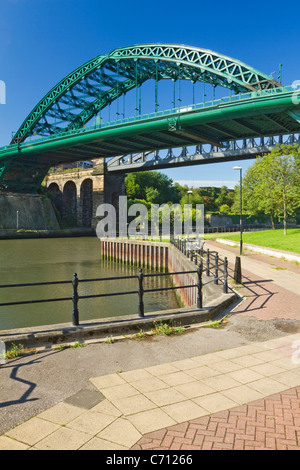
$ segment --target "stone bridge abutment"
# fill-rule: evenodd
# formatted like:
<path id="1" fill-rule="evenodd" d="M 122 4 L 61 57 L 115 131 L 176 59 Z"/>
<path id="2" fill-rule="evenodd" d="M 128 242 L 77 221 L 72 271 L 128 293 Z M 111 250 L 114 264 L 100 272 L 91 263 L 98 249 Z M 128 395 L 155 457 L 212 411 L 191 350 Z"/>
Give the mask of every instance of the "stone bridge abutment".
<path id="1" fill-rule="evenodd" d="M 125 194 L 124 176 L 105 174 L 104 169 L 104 158 L 93 161 L 94 167 L 85 169 L 79 167 L 65 170 L 57 170 L 46 177 L 45 182 L 45 186 L 52 195 L 52 202 L 59 214 L 61 219 L 71 226 L 84 227 L 88 228 L 90 227 L 95 228 L 97 224 L 97 218 L 96 214 L 97 208 L 100 204 L 107 203 L 113 204 L 117 208 L 118 197 Z"/>

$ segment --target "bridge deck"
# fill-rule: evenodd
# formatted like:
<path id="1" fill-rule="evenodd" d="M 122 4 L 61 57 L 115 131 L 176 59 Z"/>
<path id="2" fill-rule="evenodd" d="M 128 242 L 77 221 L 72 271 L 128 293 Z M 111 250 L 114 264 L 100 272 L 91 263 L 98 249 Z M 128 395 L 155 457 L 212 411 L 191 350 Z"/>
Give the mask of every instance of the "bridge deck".
<path id="1" fill-rule="evenodd" d="M 106 158 L 149 151 L 201 144 L 209 144 L 219 149 L 219 160 L 235 160 L 241 158 L 250 158 L 245 153 L 228 151 L 228 141 L 267 136 L 295 134 L 300 132 L 300 113 L 294 101 L 295 91 L 291 86 L 266 92 L 254 92 L 236 101 L 226 102 L 221 101 L 209 107 L 195 108 L 188 107 L 182 112 L 173 112 L 144 118 L 131 121 L 116 123 L 108 127 L 88 128 L 59 135 L 43 140 L 11 145 L 0 150 L 0 188 L 7 189 L 17 184 L 21 177 L 27 190 L 32 191 L 39 185 L 50 167 L 63 163 L 94 159 L 102 156 Z M 172 166 L 185 164 L 210 163 L 210 158 L 200 158 L 193 161 L 171 161 Z M 110 166 L 110 171 L 134 171 L 138 165 L 126 165 L 123 170 L 120 165 Z M 268 146 L 259 150 L 261 152 L 268 151 Z"/>

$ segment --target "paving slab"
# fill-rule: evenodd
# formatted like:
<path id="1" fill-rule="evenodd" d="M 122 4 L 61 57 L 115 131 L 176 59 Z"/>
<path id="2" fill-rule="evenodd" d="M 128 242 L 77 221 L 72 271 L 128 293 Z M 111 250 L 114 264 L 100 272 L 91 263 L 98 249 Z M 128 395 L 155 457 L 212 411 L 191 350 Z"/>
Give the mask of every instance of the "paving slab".
<path id="1" fill-rule="evenodd" d="M 295 345 L 299 345 L 300 333 L 249 345 L 228 349 L 225 358 L 220 355 L 220 351 L 183 360 L 170 362 L 151 367 L 90 378 L 96 388 L 91 395 L 86 395 L 88 404 L 82 403 L 76 406 L 66 400 L 42 412 L 0 436 L 0 446 L 8 449 L 17 447 L 21 449 L 58 450 L 101 449 L 113 450 L 120 449 L 143 449 L 146 443 L 149 450 L 149 443 L 153 442 L 153 449 L 174 448 L 186 449 L 188 444 L 202 450 L 212 444 L 211 448 L 237 448 L 243 443 L 243 448 L 255 448 L 270 447 L 272 430 L 265 437 L 264 441 L 256 441 L 253 432 L 249 433 L 240 427 L 241 421 L 231 421 L 231 436 L 226 432 L 225 420 L 221 420 L 214 434 L 200 433 L 199 423 L 210 422 L 217 422 L 220 412 L 227 413 L 227 417 L 235 416 L 242 410 L 248 409 L 250 413 L 258 407 L 266 408 L 266 404 L 273 403 L 272 415 L 279 416 L 283 401 L 288 397 L 294 429 L 298 430 L 288 442 L 286 435 L 276 442 L 276 447 L 300 447 L 299 437 L 300 407 L 300 360 L 295 354 Z M 174 439 L 174 426 L 186 423 L 185 431 Z M 163 441 L 153 437 L 152 433 L 161 432 L 164 437 Z M 245 359 L 258 359 L 261 363 L 255 365 Z M 264 427 L 257 423 L 259 433 L 267 426 L 264 421 Z M 213 371 L 213 375 L 200 373 L 206 369 Z M 248 417 L 249 426 L 255 427 L 255 422 Z M 272 364 L 282 360 L 282 367 Z M 222 425 L 224 432 L 220 440 Z M 268 416 L 268 425 L 272 417 Z M 198 427 L 198 432 L 192 431 Z M 201 429 L 205 430 L 204 423 Z"/>
<path id="2" fill-rule="evenodd" d="M 234 450 L 281 449 L 289 450 L 300 449 L 300 357 L 299 294 L 286 287 L 287 276 L 271 276 L 272 270 L 265 270 L 271 279 L 260 278 L 249 263 L 245 269 L 246 284 L 239 287 L 250 296 L 232 310 L 227 323 L 218 330 L 199 328 L 179 338 L 153 338 L 142 341 L 117 343 L 109 345 L 90 345 L 82 349 L 47 353 L 30 358 L 21 358 L 0 366 L 2 404 L 0 411 L 0 450 L 7 450 L 143 450 L 199 450 L 230 449 Z M 15 410 L 24 410 L 14 421 L 8 420 Z M 53 392 L 41 401 L 41 391 Z M 254 303 L 263 297 L 263 301 L 258 308 Z"/>

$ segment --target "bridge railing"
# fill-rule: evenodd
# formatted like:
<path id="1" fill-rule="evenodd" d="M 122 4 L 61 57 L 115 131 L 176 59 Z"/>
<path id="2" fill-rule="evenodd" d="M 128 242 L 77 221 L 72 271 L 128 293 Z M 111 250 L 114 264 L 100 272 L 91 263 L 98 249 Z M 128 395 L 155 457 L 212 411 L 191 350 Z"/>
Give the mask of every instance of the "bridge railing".
<path id="1" fill-rule="evenodd" d="M 85 126 L 79 129 L 65 131 L 44 137 L 39 137 L 33 140 L 34 143 L 38 143 L 47 140 L 53 140 L 59 138 L 65 137 L 108 127 L 111 127 L 128 123 L 170 115 L 189 112 L 205 108 L 222 105 L 228 103 L 245 100 L 261 98 L 268 96 L 294 92 L 300 89 L 300 85 L 298 83 L 293 85 L 254 91 L 232 95 L 200 103 L 182 106 L 169 109 L 125 118 L 107 122 L 105 123 L 101 123 L 101 119 L 91 126 Z M 28 141 L 22 143 L 18 143 L 6 146 L 0 148 L 1 152 L 28 145 Z"/>

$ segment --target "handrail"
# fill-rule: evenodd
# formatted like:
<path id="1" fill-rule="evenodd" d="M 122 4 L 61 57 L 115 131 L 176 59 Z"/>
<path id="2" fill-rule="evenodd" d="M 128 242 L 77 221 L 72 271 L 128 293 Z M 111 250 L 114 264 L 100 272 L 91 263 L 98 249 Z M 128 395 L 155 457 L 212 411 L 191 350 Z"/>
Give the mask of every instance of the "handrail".
<path id="1" fill-rule="evenodd" d="M 68 284 L 72 284 L 73 288 L 72 296 L 60 298 L 53 298 L 34 300 L 7 302 L 1 302 L 0 307 L 53 302 L 64 301 L 73 301 L 73 306 L 72 321 L 75 326 L 79 326 L 79 314 L 78 303 L 80 299 L 86 299 L 108 297 L 114 296 L 138 294 L 139 298 L 139 306 L 138 313 L 140 317 L 144 317 L 144 308 L 143 297 L 144 293 L 181 289 L 196 287 L 198 288 L 197 307 L 202 309 L 202 285 L 201 281 L 202 273 L 202 268 L 199 267 L 194 270 L 173 272 L 157 273 L 152 273 L 144 274 L 142 268 L 139 269 L 139 273 L 135 275 L 121 276 L 103 278 L 81 279 L 78 278 L 77 273 L 75 273 L 72 280 L 42 282 L 34 283 L 10 284 L 0 285 L 0 289 L 10 288 L 57 285 Z M 116 292 L 97 294 L 79 295 L 78 290 L 79 283 L 98 282 L 120 280 L 125 279 L 137 279 L 139 284 L 138 289 L 124 292 Z M 143 282 L 144 278 L 163 276 L 181 275 L 184 274 L 198 274 L 198 283 L 185 285 L 167 287 L 163 287 L 148 289 L 144 289 Z"/>
<path id="2" fill-rule="evenodd" d="M 72 284 L 73 288 L 72 296 L 60 298 L 7 302 L 1 302 L 0 307 L 42 303 L 64 301 L 68 301 L 72 300 L 73 304 L 72 321 L 75 326 L 79 326 L 79 314 L 78 303 L 80 299 L 86 299 L 108 297 L 122 295 L 127 295 L 138 294 L 139 300 L 138 313 L 139 317 L 144 317 L 144 306 L 143 297 L 145 293 L 197 287 L 197 308 L 203 308 L 203 286 L 213 282 L 217 285 L 219 281 L 223 280 L 223 292 L 228 294 L 228 285 L 227 281 L 228 275 L 228 262 L 226 256 L 223 261 L 219 256 L 217 252 L 206 250 L 206 257 L 203 257 L 203 243 L 201 248 L 186 250 L 186 240 L 176 240 L 171 237 L 171 243 L 194 262 L 197 267 L 195 270 L 178 271 L 161 273 L 152 273 L 144 274 L 142 268 L 139 268 L 139 273 L 135 275 L 121 276 L 102 278 L 97 278 L 79 279 L 76 272 L 71 280 L 42 282 L 34 283 L 8 284 L 0 285 L 0 289 L 9 288 Z M 79 295 L 78 290 L 79 283 L 102 282 L 107 281 L 124 280 L 127 279 L 138 279 L 138 289 L 124 292 L 116 292 L 97 294 Z M 144 278 L 163 276 L 175 276 L 185 274 L 197 274 L 197 283 L 193 284 L 145 289 L 143 284 Z M 215 270 L 213 278 L 204 282 L 202 278 L 204 268 L 208 278 L 211 274 L 211 270 Z M 209 259 L 212 255 L 216 263 L 211 264 Z M 205 262 L 205 269 L 202 263 Z M 219 268 L 224 265 L 224 269 Z M 222 274 L 220 277 L 219 270 Z"/>
<path id="3" fill-rule="evenodd" d="M 207 284 L 213 281 L 217 285 L 219 280 L 223 280 L 223 292 L 228 294 L 228 260 L 226 256 L 223 261 L 219 256 L 217 251 L 211 251 L 207 248 L 206 252 L 203 248 L 204 242 L 202 243 L 201 248 L 195 249 L 188 247 L 187 249 L 187 244 L 191 242 L 186 239 L 182 238 L 178 238 L 170 237 L 170 242 L 189 259 L 196 264 L 198 263 L 198 258 L 201 260 L 200 263 L 202 266 L 202 270 L 206 270 L 206 276 L 209 277 L 211 273 L 211 270 L 215 269 L 214 276 L 212 281 L 206 281 L 203 285 Z M 214 264 L 211 264 L 211 255 L 214 259 Z M 224 274 L 219 277 L 219 271 Z M 224 270 L 219 268 L 224 265 Z M 205 268 L 203 268 L 203 262 L 205 262 Z M 205 258 L 203 255 L 204 251 L 206 254 Z"/>

